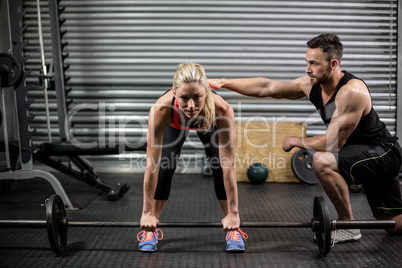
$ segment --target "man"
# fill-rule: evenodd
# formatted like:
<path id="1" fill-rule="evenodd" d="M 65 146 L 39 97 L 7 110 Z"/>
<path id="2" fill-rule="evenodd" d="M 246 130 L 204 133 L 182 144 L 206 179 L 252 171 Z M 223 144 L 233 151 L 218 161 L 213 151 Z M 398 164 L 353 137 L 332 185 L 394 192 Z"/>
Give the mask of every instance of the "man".
<path id="1" fill-rule="evenodd" d="M 345 71 L 341 71 L 340 66 L 343 53 L 343 45 L 335 34 L 322 34 L 307 42 L 306 60 L 307 64 L 306 72 L 308 76 L 301 77 L 289 82 L 282 82 L 260 77 L 237 79 L 210 79 L 209 83 L 214 89 L 226 88 L 239 93 L 250 96 L 295 99 L 301 98 L 306 96 L 315 106 L 327 127 L 327 132 L 322 135 L 311 137 L 285 137 L 283 141 L 283 150 L 288 151 L 295 147 L 311 149 L 315 151 L 313 158 L 313 168 L 325 191 L 336 209 L 340 220 L 354 220 L 350 203 L 348 185 L 355 184 L 362 184 L 374 217 L 383 220 L 392 219 L 396 221 L 396 228 L 386 231 L 390 233 L 402 233 L 402 208 L 401 193 L 398 175 L 401 162 L 401 150 L 396 137 L 392 137 L 373 109 L 369 90 L 366 84 L 360 79 Z M 360 230 L 338 230 L 338 234 L 335 242 L 355 241 L 361 238 Z"/>

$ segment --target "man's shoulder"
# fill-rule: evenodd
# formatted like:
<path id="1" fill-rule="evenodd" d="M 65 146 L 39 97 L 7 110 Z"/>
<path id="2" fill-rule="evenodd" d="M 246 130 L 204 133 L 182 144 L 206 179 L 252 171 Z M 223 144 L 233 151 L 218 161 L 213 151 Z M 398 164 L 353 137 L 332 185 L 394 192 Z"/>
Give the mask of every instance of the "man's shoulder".
<path id="1" fill-rule="evenodd" d="M 347 81 L 341 88 L 342 90 L 346 90 L 358 93 L 358 92 L 362 91 L 367 92 L 368 90 L 368 88 L 364 81 L 358 78 L 354 78 Z"/>
<path id="2" fill-rule="evenodd" d="M 345 83 L 346 83 L 352 80 L 358 80 L 364 83 L 365 84 L 364 80 L 360 78 L 354 74 L 351 73 L 347 71 L 342 71 L 344 74 L 343 78 L 341 79 L 345 81 Z"/>
<path id="3" fill-rule="evenodd" d="M 353 103 L 361 105 L 365 105 L 370 106 L 371 104 L 371 98 L 369 90 L 365 83 L 362 80 L 358 79 L 351 79 L 344 85 L 340 88 L 336 96 L 337 101 L 341 101 L 343 103 L 349 103 L 349 104 Z"/>
<path id="4" fill-rule="evenodd" d="M 293 83 L 295 86 L 296 90 L 303 92 L 306 97 L 309 97 L 313 86 L 312 86 L 310 77 L 308 76 L 303 76 L 298 78 L 297 78 L 290 83 Z"/>

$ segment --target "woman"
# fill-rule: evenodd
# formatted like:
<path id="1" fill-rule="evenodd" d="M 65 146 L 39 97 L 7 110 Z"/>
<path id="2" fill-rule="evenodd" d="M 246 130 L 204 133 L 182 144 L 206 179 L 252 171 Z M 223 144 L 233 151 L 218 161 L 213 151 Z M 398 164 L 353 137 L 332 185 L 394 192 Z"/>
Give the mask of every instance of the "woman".
<path id="1" fill-rule="evenodd" d="M 235 167 L 234 168 L 235 146 L 234 112 L 230 105 L 219 96 L 210 90 L 205 72 L 202 66 L 196 63 L 187 62 L 179 65 L 173 79 L 173 87 L 157 100 L 150 110 L 148 122 L 147 147 L 147 165 L 144 178 L 143 210 L 140 222 L 142 231 L 138 234 L 139 250 L 144 251 L 157 251 L 157 241 L 162 239 L 163 233 L 157 226 L 162 210 L 169 196 L 172 178 L 180 151 L 190 129 L 195 129 L 204 146 L 206 154 L 210 161 L 214 177 L 215 192 L 225 216 L 222 220 L 223 229 L 227 232 L 226 238 L 228 251 L 244 251 L 244 243 L 241 237 L 247 238 L 246 234 L 239 229 L 240 223 Z"/>

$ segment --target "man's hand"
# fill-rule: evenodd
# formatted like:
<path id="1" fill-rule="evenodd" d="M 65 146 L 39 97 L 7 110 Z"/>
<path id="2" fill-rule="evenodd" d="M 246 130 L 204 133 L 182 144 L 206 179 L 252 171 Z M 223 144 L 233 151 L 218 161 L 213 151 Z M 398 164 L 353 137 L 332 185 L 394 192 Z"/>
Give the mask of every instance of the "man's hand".
<path id="1" fill-rule="evenodd" d="M 223 84 L 221 79 L 208 79 L 209 85 L 212 88 L 216 90 L 217 90 L 221 89 Z"/>
<path id="2" fill-rule="evenodd" d="M 283 139 L 282 146 L 282 147 L 285 152 L 289 152 L 291 150 L 295 147 L 296 147 L 296 141 L 301 138 L 299 137 L 291 136 L 287 136 Z"/>

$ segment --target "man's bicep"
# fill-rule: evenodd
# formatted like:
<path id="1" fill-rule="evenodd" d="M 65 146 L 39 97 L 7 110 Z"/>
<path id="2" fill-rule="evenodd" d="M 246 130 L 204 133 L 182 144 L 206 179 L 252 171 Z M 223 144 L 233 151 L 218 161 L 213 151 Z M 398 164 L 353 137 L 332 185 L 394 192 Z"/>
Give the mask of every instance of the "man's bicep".
<path id="1" fill-rule="evenodd" d="M 343 147 L 347 140 L 351 134 L 356 128 L 360 120 L 361 116 L 361 112 L 357 110 L 350 110 L 342 112 L 336 109 L 335 113 L 333 113 L 338 115 L 333 117 L 329 125 L 327 133 L 328 141 L 328 145 L 331 149 L 331 151 L 336 151 Z"/>
<path id="2" fill-rule="evenodd" d="M 311 84 L 308 77 L 300 77 L 290 82 L 286 82 L 276 81 L 276 82 L 273 89 L 274 93 L 273 98 L 277 98 L 298 99 L 303 97 L 308 96 L 311 89 Z"/>

